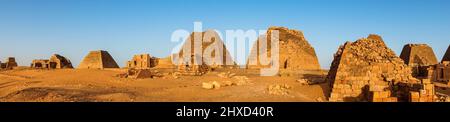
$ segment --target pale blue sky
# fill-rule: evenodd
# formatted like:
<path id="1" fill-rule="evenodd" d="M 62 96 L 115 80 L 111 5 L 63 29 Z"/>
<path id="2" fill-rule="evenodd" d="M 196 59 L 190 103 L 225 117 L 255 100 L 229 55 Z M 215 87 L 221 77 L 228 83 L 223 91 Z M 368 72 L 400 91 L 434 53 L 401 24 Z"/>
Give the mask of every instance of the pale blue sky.
<path id="1" fill-rule="evenodd" d="M 192 30 L 194 21 L 203 21 L 203 29 L 215 29 L 224 31 L 230 29 L 253 29 L 257 30 L 266 29 L 270 26 L 282 26 L 303 31 L 307 40 L 312 44 L 315 49 L 322 67 L 328 69 L 338 47 L 346 41 L 353 41 L 372 33 L 382 35 L 387 45 L 399 55 L 404 44 L 409 43 L 425 43 L 431 45 L 440 61 L 450 42 L 450 1 L 446 0 L 312 0 L 208 0 L 72 0 L 0 0 L 0 57 L 3 62 L 7 56 L 15 56 L 20 65 L 29 65 L 33 59 L 49 58 L 52 53 L 57 53 L 67 57 L 77 66 L 84 56 L 91 50 L 108 50 L 120 66 L 124 66 L 125 61 L 131 58 L 132 54 L 147 53 L 159 57 L 166 57 L 177 43 L 170 43 L 170 37 L 173 31 L 180 29 Z"/>

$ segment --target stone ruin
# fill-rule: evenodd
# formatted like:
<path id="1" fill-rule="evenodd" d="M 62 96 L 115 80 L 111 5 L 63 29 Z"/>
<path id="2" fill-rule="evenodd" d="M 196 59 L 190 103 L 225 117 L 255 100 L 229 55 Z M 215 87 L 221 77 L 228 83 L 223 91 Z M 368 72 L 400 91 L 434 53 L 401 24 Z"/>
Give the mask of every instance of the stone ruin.
<path id="1" fill-rule="evenodd" d="M 442 61 L 442 62 L 437 64 L 424 67 L 423 68 L 426 72 L 423 73 L 423 78 L 430 79 L 434 82 L 442 82 L 446 83 L 450 85 L 450 61 Z"/>
<path id="2" fill-rule="evenodd" d="M 132 59 L 129 61 L 127 61 L 127 68 L 142 69 L 148 69 L 156 66 L 157 64 L 157 58 L 153 57 L 148 54 L 140 54 L 138 55 L 134 55 Z"/>
<path id="3" fill-rule="evenodd" d="M 14 57 L 8 57 L 6 62 L 5 63 L 1 63 L 0 61 L 0 69 L 5 69 L 10 70 L 18 66 L 17 62 L 16 62 Z"/>
<path id="4" fill-rule="evenodd" d="M 271 56 L 270 51 L 271 53 L 271 32 L 275 30 L 279 31 L 279 37 L 278 35 L 279 41 L 279 67 L 280 71 L 287 71 L 310 70 L 319 70 L 321 69 L 314 49 L 308 42 L 305 38 L 302 32 L 297 30 L 291 30 L 287 28 L 283 27 L 270 27 L 267 31 L 266 35 L 262 35 L 267 37 L 267 50 L 266 52 L 269 57 Z M 259 54 L 260 45 L 263 43 L 259 38 L 254 44 L 250 53 L 247 64 L 247 69 L 257 69 L 265 67 L 270 67 L 267 65 L 262 65 L 258 57 L 264 54 Z"/>
<path id="5" fill-rule="evenodd" d="M 446 61 L 450 61 L 450 44 L 446 51 L 446 54 L 445 52 L 443 59 L 442 57 L 442 62 Z"/>
<path id="6" fill-rule="evenodd" d="M 204 63 L 203 63 L 200 65 L 198 65 L 199 63 L 196 64 L 194 60 L 194 57 L 196 56 L 191 56 L 191 63 L 187 62 L 182 62 L 178 63 L 181 65 L 177 65 L 177 69 L 179 73 L 181 73 L 183 75 L 192 75 L 199 76 L 205 74 L 212 69 L 212 68 Z M 196 57 L 199 58 L 201 57 L 197 55 Z M 182 57 L 181 60 L 182 61 L 183 61 Z"/>
<path id="7" fill-rule="evenodd" d="M 130 68 L 132 69 L 128 69 L 126 73 L 120 74 L 117 76 L 123 78 L 140 79 L 148 78 L 161 77 L 161 76 L 157 70 L 147 69 L 136 69 Z"/>
<path id="8" fill-rule="evenodd" d="M 99 50 L 97 51 L 90 51 L 88 55 L 85 57 L 84 58 L 78 67 L 80 69 L 96 69 L 113 68 L 119 68 L 119 67 L 116 62 L 113 58 L 107 51 Z"/>
<path id="9" fill-rule="evenodd" d="M 31 68 L 44 69 L 58 69 L 69 68 L 73 68 L 72 64 L 68 58 L 67 60 L 67 58 L 57 54 L 55 54 L 51 56 L 50 59 L 39 59 L 33 60 L 31 64 Z"/>
<path id="10" fill-rule="evenodd" d="M 49 64 L 50 66 L 50 64 L 48 59 L 37 59 L 33 60 L 30 67 L 33 68 L 39 69 L 50 68 Z"/>
<path id="11" fill-rule="evenodd" d="M 194 32 L 190 35 L 182 46 L 182 48 L 177 55 L 173 55 L 178 57 L 178 61 L 172 63 L 176 63 L 176 66 L 179 72 L 186 75 L 201 75 L 209 71 L 209 70 L 213 70 L 217 68 L 226 68 L 235 67 L 236 65 L 218 34 L 212 30 L 208 30 L 204 32 Z M 195 48 L 195 45 L 201 45 L 202 49 Z M 212 61 L 212 63 L 207 66 L 206 61 Z M 208 55 L 211 57 L 207 60 L 203 59 Z M 195 53 L 201 51 L 202 55 Z M 190 57 L 190 59 L 185 59 L 186 57 Z M 199 39 L 195 38 L 197 37 L 202 37 Z M 206 54 L 206 53 L 210 52 L 210 54 Z"/>
<path id="12" fill-rule="evenodd" d="M 346 42 L 344 45 L 340 46 L 334 57 L 334 59 L 331 65 L 327 80 L 330 83 L 331 91 L 328 97 L 329 101 L 363 101 L 384 102 L 407 101 L 411 101 L 411 91 L 415 96 L 415 92 L 423 90 L 430 90 L 430 85 L 425 85 L 411 75 L 412 74 L 411 67 L 407 66 L 392 50 L 387 47 L 381 37 L 377 35 L 370 35 L 366 38 L 362 38 L 354 42 Z M 434 92 L 429 93 L 423 93 L 423 96 L 433 96 Z"/>
<path id="13" fill-rule="evenodd" d="M 449 53 L 448 49 L 442 61 L 438 63 L 436 57 L 435 59 L 434 54 L 431 49 L 427 46 L 425 46 L 429 49 L 423 48 L 415 51 L 419 53 L 423 56 L 415 56 L 416 58 L 419 57 L 424 57 L 428 56 L 428 60 L 422 60 L 427 58 L 418 58 L 421 59 L 409 65 L 413 67 L 413 75 L 418 78 L 425 79 L 429 79 L 433 82 L 443 82 L 449 84 L 450 78 L 450 61 L 446 61 L 445 57 Z M 409 59 L 403 58 L 406 62 Z"/>
<path id="14" fill-rule="evenodd" d="M 433 81 L 442 82 L 446 82 L 450 87 L 450 44 L 447 50 L 441 62 L 441 63 L 435 65 L 430 67 L 428 70 L 428 78 L 429 76 L 432 80 Z"/>
<path id="15" fill-rule="evenodd" d="M 425 44 L 408 44 L 404 46 L 400 56 L 400 58 L 404 60 L 405 64 L 412 67 L 413 75 L 415 77 L 419 78 L 427 76 L 427 68 L 432 65 L 434 65 L 438 63 L 438 61 L 432 49 L 432 48 Z"/>

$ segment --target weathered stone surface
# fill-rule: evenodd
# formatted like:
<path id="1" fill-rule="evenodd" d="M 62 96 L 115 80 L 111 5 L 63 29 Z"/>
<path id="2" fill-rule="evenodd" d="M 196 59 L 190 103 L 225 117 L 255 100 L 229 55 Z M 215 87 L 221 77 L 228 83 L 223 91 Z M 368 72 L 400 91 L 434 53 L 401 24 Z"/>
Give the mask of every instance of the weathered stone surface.
<path id="1" fill-rule="evenodd" d="M 175 63 L 180 63 L 188 64 L 189 60 L 183 58 L 190 57 L 191 57 L 191 61 L 190 62 L 195 64 L 197 65 L 201 65 L 201 63 L 196 64 L 195 61 L 199 62 L 200 61 L 208 65 L 207 61 L 212 63 L 207 66 L 214 68 L 229 66 L 235 66 L 235 64 L 232 58 L 223 42 L 223 41 L 219 36 L 214 30 L 208 30 L 204 32 L 193 32 L 186 41 L 183 45 L 182 48 L 178 54 L 180 61 Z M 209 56 L 207 60 L 206 61 L 205 56 Z M 201 49 L 198 48 L 201 47 Z"/>
<path id="2" fill-rule="evenodd" d="M 271 27 L 267 30 L 267 34 L 262 36 L 267 36 L 267 49 L 266 54 L 259 54 L 259 50 L 263 42 L 259 38 L 253 45 L 252 49 L 248 58 L 247 68 L 255 68 L 270 67 L 267 65 L 263 65 L 258 57 L 261 55 L 268 55 L 268 57 L 271 57 L 271 46 L 270 48 L 271 40 L 271 32 L 275 30 L 279 31 L 279 64 L 280 64 L 279 68 L 282 70 L 320 70 L 320 66 L 314 49 L 308 42 L 305 38 L 302 32 L 297 30 L 291 30 L 287 28 L 281 27 Z"/>
<path id="3" fill-rule="evenodd" d="M 16 62 L 14 57 L 8 57 L 6 62 L 4 63 L 0 63 L 0 69 L 5 69 L 9 70 L 14 68 L 18 66 L 17 62 Z"/>
<path id="4" fill-rule="evenodd" d="M 425 44 L 408 44 L 403 47 L 403 49 L 400 58 L 404 60 L 405 64 L 412 67 L 412 71 L 414 77 L 419 78 L 423 77 L 427 75 L 427 68 L 425 67 L 429 66 L 434 65 L 438 63 L 437 59 L 432 49 L 432 48 Z"/>
<path id="5" fill-rule="evenodd" d="M 45 59 L 36 59 L 34 60 L 33 60 L 31 64 L 31 68 L 41 69 L 42 67 L 42 69 L 47 68 L 49 68 L 49 60 Z"/>
<path id="6" fill-rule="evenodd" d="M 417 90 L 419 91 L 410 91 L 409 101 L 412 102 L 434 102 L 439 101 L 439 99 L 435 94 L 435 86 L 430 81 L 429 83 L 429 79 L 423 79 L 419 89 Z"/>
<path id="7" fill-rule="evenodd" d="M 302 85 L 310 85 L 311 82 L 307 79 L 297 79 L 299 80 L 295 80 Z"/>
<path id="8" fill-rule="evenodd" d="M 207 89 L 213 89 L 214 87 L 215 86 L 211 83 L 207 82 L 203 82 L 202 84 L 202 88 Z"/>
<path id="9" fill-rule="evenodd" d="M 36 68 L 53 69 L 58 69 L 69 68 L 73 68 L 72 64 L 69 59 L 68 59 L 65 57 L 58 54 L 53 54 L 48 60 L 46 59 L 39 59 L 33 60 L 31 64 L 31 68 Z"/>
<path id="10" fill-rule="evenodd" d="M 113 58 L 107 51 L 100 50 L 98 51 L 91 51 L 82 61 L 78 67 L 80 69 L 95 69 L 112 68 L 119 68 L 119 67 L 116 62 Z"/>
<path id="11" fill-rule="evenodd" d="M 432 80 L 430 81 L 437 82 L 449 82 L 450 80 L 450 61 L 444 61 L 440 63 L 437 63 L 439 64 L 423 67 L 424 70 L 426 70 L 426 73 L 423 73 L 427 76 L 424 78 L 428 78 Z"/>
<path id="12" fill-rule="evenodd" d="M 71 61 L 67 58 L 58 54 L 55 54 L 51 56 L 49 60 L 50 64 L 50 67 L 53 68 L 61 69 L 64 68 L 73 68 Z"/>
<path id="13" fill-rule="evenodd" d="M 132 69 L 128 69 L 126 73 L 117 75 L 122 78 L 126 78 L 139 79 L 150 78 L 159 77 L 163 76 L 156 70 L 146 69 L 136 69 L 130 68 Z"/>
<path id="14" fill-rule="evenodd" d="M 222 78 L 230 78 L 236 75 L 235 73 L 232 73 L 228 71 L 229 72 L 222 72 L 218 74 L 217 75 Z"/>
<path id="15" fill-rule="evenodd" d="M 236 76 L 232 77 L 237 80 L 236 81 L 235 84 L 239 86 L 241 85 L 252 84 L 250 79 L 248 77 L 244 76 Z"/>
<path id="16" fill-rule="evenodd" d="M 269 85 L 267 89 L 268 94 L 275 95 L 289 95 L 289 89 L 293 88 L 292 87 L 286 84 L 277 84 L 273 85 Z"/>
<path id="17" fill-rule="evenodd" d="M 148 54 L 140 54 L 138 55 L 134 55 L 132 59 L 129 61 L 127 61 L 127 68 L 142 69 L 148 69 L 154 67 L 157 63 L 157 58 L 153 57 Z"/>
<path id="18" fill-rule="evenodd" d="M 204 32 L 193 32 L 186 41 L 183 45 L 182 48 L 178 54 L 173 56 L 178 59 L 175 63 L 178 69 L 178 71 L 184 74 L 195 75 L 201 75 L 209 71 L 209 69 L 214 68 L 235 67 L 236 65 L 230 55 L 222 40 L 217 33 L 213 30 L 208 30 Z"/>
<path id="19" fill-rule="evenodd" d="M 372 92 L 371 93 L 370 98 L 371 102 L 396 102 L 398 101 L 397 97 L 391 97 L 391 91 L 374 91 Z"/>
<path id="20" fill-rule="evenodd" d="M 177 68 L 179 73 L 181 73 L 183 75 L 190 75 L 199 76 L 205 74 L 210 71 L 211 67 L 210 67 L 204 63 L 200 65 L 192 64 L 192 63 L 190 64 L 178 65 Z"/>
<path id="21" fill-rule="evenodd" d="M 222 86 L 221 85 L 220 83 L 216 81 L 211 81 L 213 82 L 203 82 L 202 84 L 202 88 L 207 89 L 218 89 Z"/>
<path id="22" fill-rule="evenodd" d="M 409 65 L 410 66 L 422 66 L 433 65 L 438 63 L 438 61 L 436 57 L 432 48 L 425 44 L 408 44 L 403 47 L 403 48 L 400 58 L 404 60 L 405 64 Z"/>
<path id="23" fill-rule="evenodd" d="M 397 91 L 392 91 L 396 84 L 402 83 L 409 84 L 413 84 L 419 81 L 411 76 L 411 68 L 404 64 L 403 60 L 396 56 L 394 52 L 386 46 L 381 37 L 377 35 L 369 35 L 369 37 L 360 39 L 355 42 L 347 42 L 339 48 L 335 55 L 328 74 L 327 79 L 332 88 L 329 97 L 329 101 L 373 101 L 370 97 L 370 94 L 387 91 L 391 91 L 391 93 L 395 93 Z M 400 95 L 396 94 L 391 96 L 379 99 L 377 98 L 375 101 L 394 101 L 392 97 L 399 97 Z"/>

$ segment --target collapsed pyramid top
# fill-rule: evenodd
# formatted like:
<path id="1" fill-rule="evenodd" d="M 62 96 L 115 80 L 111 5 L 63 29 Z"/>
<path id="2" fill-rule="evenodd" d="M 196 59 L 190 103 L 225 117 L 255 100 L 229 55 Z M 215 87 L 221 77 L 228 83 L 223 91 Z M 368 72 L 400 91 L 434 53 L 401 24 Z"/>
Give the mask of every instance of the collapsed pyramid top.
<path id="1" fill-rule="evenodd" d="M 107 51 L 99 50 L 97 51 L 90 51 L 88 55 L 84 58 L 78 67 L 80 69 L 95 69 L 112 68 L 119 68 L 119 67 L 116 62 L 113 58 Z"/>
<path id="2" fill-rule="evenodd" d="M 403 60 L 396 56 L 394 52 L 386 46 L 380 36 L 376 35 L 371 35 L 367 38 L 363 38 L 353 42 L 347 42 L 339 48 L 334 57 L 327 79 L 331 84 L 332 90 L 328 100 L 333 101 L 368 101 L 368 92 L 377 91 L 382 91 L 391 90 L 392 84 L 403 83 L 414 83 L 418 82 L 417 79 L 413 78 L 411 74 L 411 68 L 404 63 Z"/>
<path id="3" fill-rule="evenodd" d="M 249 56 L 247 64 L 247 68 L 255 68 L 268 67 L 260 62 L 259 56 L 267 54 L 268 57 L 271 57 L 271 42 L 272 31 L 278 31 L 278 36 L 274 35 L 279 38 L 279 59 L 280 69 L 295 70 L 320 70 L 320 66 L 314 49 L 308 42 L 305 38 L 302 32 L 297 30 L 291 30 L 287 28 L 283 27 L 270 27 L 267 31 L 266 35 L 261 35 L 267 37 L 267 49 L 264 53 L 266 54 L 260 54 L 259 52 L 263 43 L 259 38 L 254 44 Z"/>
<path id="4" fill-rule="evenodd" d="M 426 65 L 433 65 L 438 63 L 437 59 L 432 49 L 432 48 L 425 44 L 408 44 L 403 47 L 403 48 L 400 58 L 403 59 L 406 64 L 411 66 Z"/>
<path id="5" fill-rule="evenodd" d="M 73 68 L 71 61 L 67 58 L 58 54 L 54 54 L 50 57 L 49 61 L 51 62 L 55 62 L 56 64 L 55 68 Z"/>

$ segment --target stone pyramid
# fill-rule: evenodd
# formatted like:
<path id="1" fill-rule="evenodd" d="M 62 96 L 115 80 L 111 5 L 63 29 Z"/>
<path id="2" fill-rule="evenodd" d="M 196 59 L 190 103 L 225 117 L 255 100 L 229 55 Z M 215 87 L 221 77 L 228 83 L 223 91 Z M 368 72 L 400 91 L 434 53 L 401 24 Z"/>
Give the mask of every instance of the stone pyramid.
<path id="1" fill-rule="evenodd" d="M 302 32 L 297 30 L 291 30 L 287 28 L 283 27 L 270 27 L 267 31 L 266 35 L 262 35 L 267 37 L 267 50 L 266 52 L 269 58 L 273 54 L 270 54 L 271 50 L 270 43 L 271 45 L 271 32 L 275 30 L 279 31 L 279 37 L 278 35 L 279 41 L 279 69 L 294 70 L 320 70 L 320 66 L 314 49 L 308 42 L 305 38 Z M 253 46 L 249 55 L 247 63 L 247 68 L 252 69 L 256 69 L 264 67 L 268 67 L 268 65 L 262 65 L 258 57 L 264 54 L 259 54 L 259 50 L 262 44 L 260 40 L 258 39 Z M 255 62 L 257 63 L 250 63 Z"/>
<path id="2" fill-rule="evenodd" d="M 450 44 L 446 51 L 446 53 L 445 53 L 443 58 L 442 61 L 442 62 L 445 61 L 450 61 Z"/>
<path id="3" fill-rule="evenodd" d="M 183 59 L 185 55 L 189 55 L 186 57 L 192 57 L 199 58 L 201 58 L 204 64 L 206 61 L 210 61 L 214 60 L 217 61 L 208 66 L 213 68 L 231 66 L 235 66 L 235 64 L 229 52 L 223 42 L 223 41 L 215 31 L 211 30 L 208 30 L 204 32 L 194 32 L 191 34 L 183 45 L 182 48 L 178 54 L 179 62 L 173 62 L 177 64 L 190 65 L 204 65 L 202 64 L 194 63 L 194 59 L 192 58 L 191 59 L 190 63 L 183 62 Z M 221 52 L 215 52 L 218 50 L 211 51 L 210 53 L 212 54 L 205 54 L 207 49 L 211 49 L 216 48 L 214 47 L 221 48 L 224 50 Z M 203 55 L 195 54 L 194 52 L 195 50 L 199 50 L 201 51 Z M 202 49 L 195 48 L 195 45 L 201 43 L 202 47 Z M 206 60 L 204 56 L 206 55 L 210 55 L 211 57 L 210 59 Z M 183 50 L 188 49 L 190 48 L 190 54 L 189 54 Z M 195 39 L 196 36 L 201 37 L 200 39 Z M 208 33 L 209 38 L 206 34 L 206 33 Z M 219 63 L 220 60 L 223 63 Z"/>
<path id="4" fill-rule="evenodd" d="M 410 66 L 424 66 L 433 65 L 438 63 L 438 61 L 434 53 L 432 48 L 425 44 L 408 44 L 404 46 L 400 56 L 401 60 L 402 58 L 406 64 Z"/>
<path id="5" fill-rule="evenodd" d="M 80 69 L 95 69 L 112 68 L 119 68 L 119 67 L 116 62 L 113 58 L 107 51 L 99 50 L 97 51 L 90 51 L 88 55 L 85 57 L 84 58 L 78 67 Z"/>
<path id="6" fill-rule="evenodd" d="M 339 48 L 335 55 L 328 74 L 327 79 L 331 86 L 331 91 L 329 97 L 329 101 L 371 101 L 370 97 L 375 93 L 383 93 L 384 99 L 395 99 L 391 101 L 396 101 L 398 97 L 406 96 L 407 93 L 401 94 L 396 94 L 395 85 L 402 84 L 413 84 L 419 81 L 411 76 L 411 68 L 404 63 L 403 60 L 396 56 L 394 52 L 386 46 L 381 37 L 377 35 L 370 35 L 366 38 L 360 39 L 355 42 L 347 42 Z M 374 95 L 378 97 L 380 96 Z"/>
<path id="7" fill-rule="evenodd" d="M 52 66 L 52 63 L 50 63 L 50 67 L 59 69 L 66 68 L 73 68 L 71 61 L 67 58 L 58 54 L 54 54 L 50 57 L 49 62 L 55 62 L 54 63 L 55 66 Z"/>

